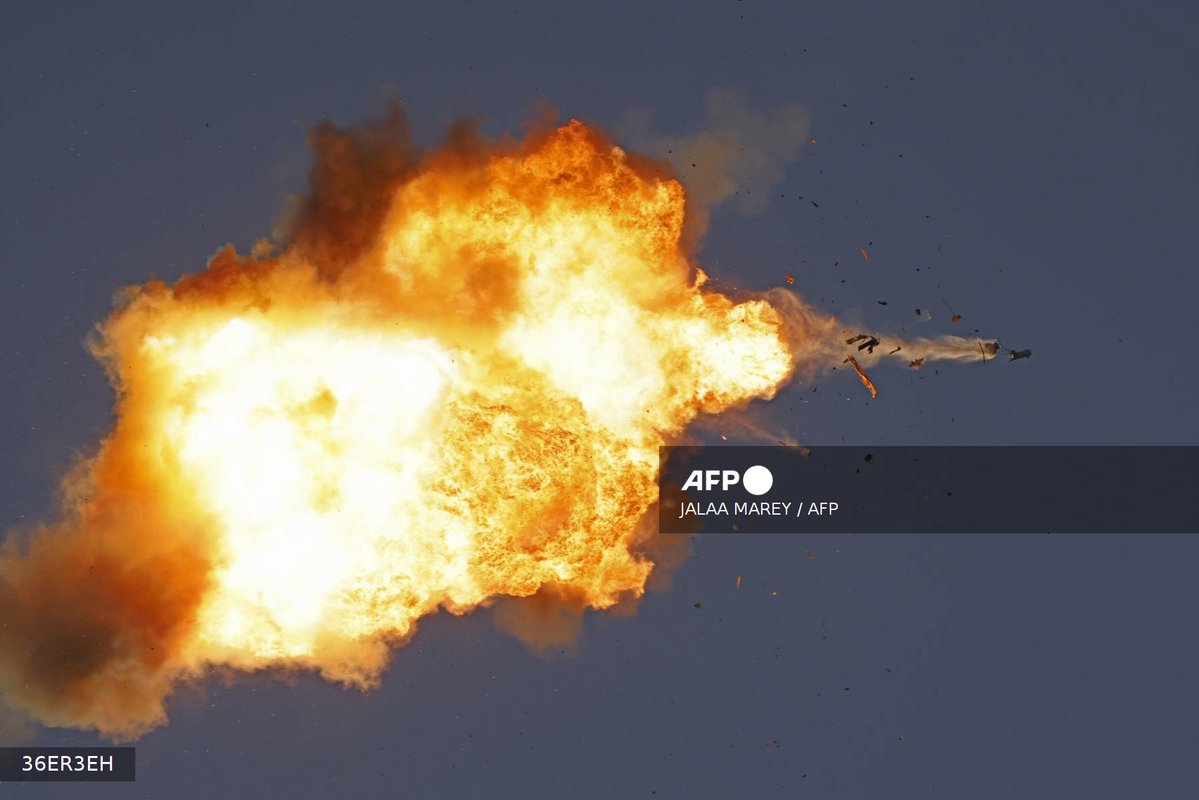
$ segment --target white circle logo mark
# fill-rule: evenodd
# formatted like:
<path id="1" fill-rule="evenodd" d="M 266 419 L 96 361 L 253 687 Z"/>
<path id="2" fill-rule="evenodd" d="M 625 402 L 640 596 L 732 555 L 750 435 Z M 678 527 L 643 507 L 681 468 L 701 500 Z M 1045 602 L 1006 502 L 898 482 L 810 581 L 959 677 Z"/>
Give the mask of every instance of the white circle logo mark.
<path id="1" fill-rule="evenodd" d="M 758 465 L 754 465 L 746 470 L 743 477 L 743 486 L 750 494 L 758 496 L 765 494 L 772 488 L 773 482 L 773 476 L 769 469 L 764 466 Z"/>

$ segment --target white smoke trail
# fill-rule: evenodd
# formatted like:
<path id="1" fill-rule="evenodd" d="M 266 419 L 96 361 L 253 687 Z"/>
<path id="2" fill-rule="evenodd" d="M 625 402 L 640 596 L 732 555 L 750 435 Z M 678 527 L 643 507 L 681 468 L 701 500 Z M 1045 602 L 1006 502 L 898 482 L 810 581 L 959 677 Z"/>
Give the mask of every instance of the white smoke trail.
<path id="1" fill-rule="evenodd" d="M 873 366 L 888 358 L 908 363 L 930 361 L 966 362 L 992 360 L 1000 349 L 995 341 L 951 335 L 932 338 L 927 337 L 907 338 L 882 334 L 869 334 L 809 305 L 800 295 L 787 289 L 777 288 L 766 293 L 766 298 L 784 317 L 795 356 L 797 373 L 821 372 L 846 362 L 848 356 L 853 356 L 862 367 Z M 856 337 L 863 337 L 858 341 L 849 343 Z"/>

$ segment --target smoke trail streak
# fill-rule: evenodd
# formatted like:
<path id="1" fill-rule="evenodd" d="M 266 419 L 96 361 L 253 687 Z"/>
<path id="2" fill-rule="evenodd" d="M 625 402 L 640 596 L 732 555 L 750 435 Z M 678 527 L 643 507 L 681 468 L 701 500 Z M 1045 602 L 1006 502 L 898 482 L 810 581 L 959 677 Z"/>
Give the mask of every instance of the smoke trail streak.
<path id="1" fill-rule="evenodd" d="M 845 340 L 860 332 L 836 317 L 811 306 L 797 293 L 789 289 L 775 288 L 763 295 L 785 320 L 785 332 L 798 369 L 808 373 L 820 372 L 844 363 L 847 356 L 852 354 L 863 367 L 875 365 L 886 359 L 908 362 L 915 359 L 964 363 L 991 360 L 999 350 L 994 341 L 948 335 L 934 338 L 918 337 L 910 339 L 887 335 L 880 336 L 880 344 L 867 351 L 848 346 Z"/>

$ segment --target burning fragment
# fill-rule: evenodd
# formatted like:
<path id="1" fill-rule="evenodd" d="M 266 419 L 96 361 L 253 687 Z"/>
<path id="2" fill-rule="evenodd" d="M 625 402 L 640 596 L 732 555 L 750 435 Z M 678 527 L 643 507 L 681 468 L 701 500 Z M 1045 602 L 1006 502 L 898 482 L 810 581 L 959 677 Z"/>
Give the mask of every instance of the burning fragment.
<path id="1" fill-rule="evenodd" d="M 913 369 L 918 370 L 923 366 L 925 359 L 922 357 L 909 361 L 909 367 Z"/>
<path id="2" fill-rule="evenodd" d="M 853 355 L 846 357 L 846 361 L 851 364 L 865 388 L 870 392 L 872 398 L 877 398 L 878 394 L 876 387 L 861 367 Z"/>

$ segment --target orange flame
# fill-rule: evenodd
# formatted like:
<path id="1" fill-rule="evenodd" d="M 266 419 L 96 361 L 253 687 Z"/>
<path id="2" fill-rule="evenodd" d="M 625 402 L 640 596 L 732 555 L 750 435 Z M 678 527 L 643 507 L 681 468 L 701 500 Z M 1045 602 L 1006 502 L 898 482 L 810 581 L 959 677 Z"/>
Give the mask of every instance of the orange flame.
<path id="1" fill-rule="evenodd" d="M 117 391 L 117 423 L 96 454 L 68 480 L 65 520 L 28 538 L 22 551 L 10 540 L 0 570 L 0 686 L 7 700 L 50 724 L 89 727 L 115 737 L 136 736 L 165 720 L 163 701 L 176 680 L 211 669 L 298 666 L 360 688 L 377 682 L 392 646 L 410 637 L 419 619 L 442 608 L 458 615 L 505 597 L 546 597 L 597 610 L 640 596 L 655 565 L 646 513 L 656 500 L 657 450 L 698 416 L 772 396 L 794 370 L 780 312 L 762 299 L 739 303 L 707 289 L 681 248 L 685 194 L 678 183 L 576 121 L 517 145 L 487 146 L 461 129 L 443 149 L 420 157 L 409 150 L 402 121 L 395 115 L 370 128 L 346 132 L 322 125 L 312 135 L 318 154 L 313 197 L 296 212 L 290 244 L 277 255 L 241 256 L 228 246 L 203 271 L 169 286 L 155 281 L 128 291 L 93 343 Z"/>

